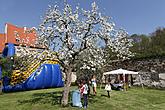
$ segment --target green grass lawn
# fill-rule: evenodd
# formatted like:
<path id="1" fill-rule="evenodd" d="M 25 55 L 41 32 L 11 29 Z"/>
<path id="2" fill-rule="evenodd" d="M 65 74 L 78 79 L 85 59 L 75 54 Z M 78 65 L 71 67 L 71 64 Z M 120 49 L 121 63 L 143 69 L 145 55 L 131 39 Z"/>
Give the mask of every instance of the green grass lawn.
<path id="1" fill-rule="evenodd" d="M 138 88 L 134 87 L 125 92 L 123 91 L 112 91 L 110 100 L 109 98 L 105 96 L 101 96 L 101 94 L 103 95 L 107 95 L 106 91 L 98 89 L 98 91 L 97 96 L 92 96 L 92 94 L 89 98 L 89 105 L 88 109 L 91 110 L 165 110 L 165 91 L 163 90 L 148 89 L 144 89 L 144 91 L 140 88 Z M 5 93 L 1 95 L 0 96 L 0 110 L 78 110 L 81 108 L 72 107 L 70 106 L 65 108 L 61 108 L 60 105 L 60 101 L 62 88 L 57 88 L 53 89 L 48 89 L 29 91 L 21 92 L 9 93 Z M 72 91 L 74 88 L 76 87 L 72 87 Z"/>

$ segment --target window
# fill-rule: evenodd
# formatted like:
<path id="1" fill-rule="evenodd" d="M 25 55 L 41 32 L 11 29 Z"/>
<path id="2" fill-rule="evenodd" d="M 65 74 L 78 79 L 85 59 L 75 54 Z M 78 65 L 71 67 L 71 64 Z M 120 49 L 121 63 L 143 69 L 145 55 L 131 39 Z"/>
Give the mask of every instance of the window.
<path id="1" fill-rule="evenodd" d="M 20 42 L 20 39 L 18 38 L 16 38 L 16 42 Z"/>

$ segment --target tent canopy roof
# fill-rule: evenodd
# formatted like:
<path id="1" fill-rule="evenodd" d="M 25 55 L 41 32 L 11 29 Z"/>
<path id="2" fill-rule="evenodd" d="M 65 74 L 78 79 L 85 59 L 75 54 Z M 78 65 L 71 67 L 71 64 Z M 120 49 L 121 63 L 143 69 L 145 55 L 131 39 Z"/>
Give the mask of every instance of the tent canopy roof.
<path id="1" fill-rule="evenodd" d="M 138 74 L 138 72 L 130 71 L 123 69 L 119 69 L 115 70 L 108 72 L 103 73 L 103 75 L 116 74 Z"/>

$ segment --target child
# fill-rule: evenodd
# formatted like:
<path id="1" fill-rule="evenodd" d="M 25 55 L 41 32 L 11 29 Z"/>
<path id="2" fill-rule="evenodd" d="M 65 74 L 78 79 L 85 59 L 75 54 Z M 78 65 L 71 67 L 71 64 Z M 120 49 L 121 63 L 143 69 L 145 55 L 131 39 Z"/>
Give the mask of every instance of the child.
<path id="1" fill-rule="evenodd" d="M 105 90 L 107 91 L 108 95 L 109 99 L 110 98 L 110 94 L 111 88 L 110 82 L 109 81 L 107 85 L 106 83 Z"/>
<path id="2" fill-rule="evenodd" d="M 84 79 L 83 84 L 83 85 L 80 90 L 83 96 L 84 102 L 84 108 L 87 108 L 88 102 L 88 86 L 86 81 Z"/>
<path id="3" fill-rule="evenodd" d="M 91 81 L 93 90 L 93 94 L 96 95 L 97 92 L 96 91 L 97 84 L 96 83 L 96 76 L 94 75 L 92 75 L 92 77 Z"/>

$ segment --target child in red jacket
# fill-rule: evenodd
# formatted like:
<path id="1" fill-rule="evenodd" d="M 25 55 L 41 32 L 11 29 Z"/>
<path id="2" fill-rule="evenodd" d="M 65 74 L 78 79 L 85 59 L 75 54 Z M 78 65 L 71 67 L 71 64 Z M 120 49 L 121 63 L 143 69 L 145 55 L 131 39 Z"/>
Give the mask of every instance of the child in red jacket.
<path id="1" fill-rule="evenodd" d="M 83 84 L 81 88 L 80 89 L 81 94 L 83 95 L 84 103 L 84 108 L 87 108 L 88 102 L 88 86 L 86 81 L 84 80 L 83 79 Z"/>

